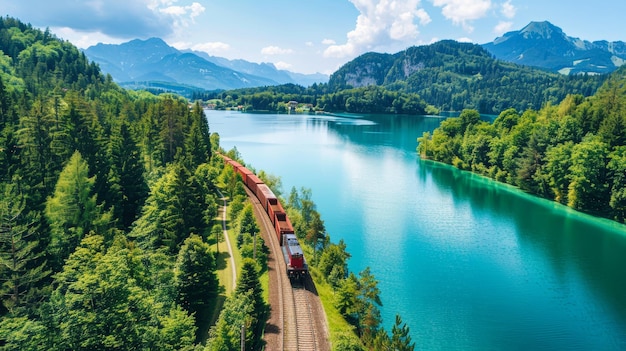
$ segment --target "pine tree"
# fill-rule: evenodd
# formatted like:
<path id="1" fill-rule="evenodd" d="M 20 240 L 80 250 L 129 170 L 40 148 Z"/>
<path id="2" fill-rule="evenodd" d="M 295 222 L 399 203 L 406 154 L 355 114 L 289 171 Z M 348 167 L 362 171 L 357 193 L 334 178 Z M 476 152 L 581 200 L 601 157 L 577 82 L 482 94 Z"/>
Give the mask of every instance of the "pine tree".
<path id="1" fill-rule="evenodd" d="M 195 168 L 201 164 L 210 162 L 211 154 L 211 142 L 208 122 L 199 102 L 196 102 L 190 114 L 191 120 L 190 130 L 185 140 L 185 148 L 187 152 L 187 159 L 190 163 L 190 167 Z"/>
<path id="2" fill-rule="evenodd" d="M 250 330 L 254 333 L 254 338 L 251 349 L 253 350 L 257 348 L 261 340 L 261 331 L 265 321 L 265 316 L 267 308 L 263 300 L 262 293 L 262 288 L 260 283 L 258 270 L 256 262 L 246 257 L 243 261 L 240 278 L 238 279 L 235 296 L 241 296 L 245 294 L 251 294 L 251 301 L 253 308 L 252 317 L 256 324 L 249 326 Z"/>
<path id="3" fill-rule="evenodd" d="M 46 201 L 46 215 L 51 227 L 51 237 L 50 252 L 55 260 L 53 264 L 56 271 L 65 260 L 91 228 L 92 222 L 96 217 L 96 196 L 91 194 L 94 183 L 94 178 L 89 178 L 87 165 L 77 150 L 72 156 L 60 175 L 53 196 Z"/>
<path id="4" fill-rule="evenodd" d="M 33 288 L 50 274 L 45 262 L 40 261 L 41 253 L 37 252 L 39 243 L 37 238 L 39 218 L 35 212 L 28 213 L 24 212 L 25 202 L 22 196 L 17 193 L 13 184 L 0 187 L 2 195 L 0 199 L 0 287 L 3 305 L 10 311 L 17 307 L 21 306 L 32 297 Z"/>
<path id="5" fill-rule="evenodd" d="M 411 340 L 409 328 L 406 324 L 402 322 L 400 315 L 396 315 L 395 319 L 395 323 L 392 329 L 391 346 L 390 350 L 401 351 L 413 351 L 415 348 L 415 344 Z"/>
<path id="6" fill-rule="evenodd" d="M 104 201 L 108 202 L 108 207 L 114 207 L 116 218 L 119 218 L 122 229 L 128 229 L 138 216 L 142 205 L 148 194 L 148 188 L 144 176 L 144 168 L 141 159 L 140 151 L 131 135 L 128 124 L 123 120 L 119 127 L 119 131 L 112 134 L 109 150 L 109 158 L 111 161 L 111 167 L 109 171 L 109 190 Z"/>
<path id="7" fill-rule="evenodd" d="M 197 322 L 205 318 L 212 309 L 209 304 L 217 295 L 219 284 L 215 271 L 215 258 L 210 246 L 198 235 L 192 235 L 185 240 L 179 252 L 175 268 L 175 278 L 178 291 L 178 302 L 190 315 L 195 313 Z"/>

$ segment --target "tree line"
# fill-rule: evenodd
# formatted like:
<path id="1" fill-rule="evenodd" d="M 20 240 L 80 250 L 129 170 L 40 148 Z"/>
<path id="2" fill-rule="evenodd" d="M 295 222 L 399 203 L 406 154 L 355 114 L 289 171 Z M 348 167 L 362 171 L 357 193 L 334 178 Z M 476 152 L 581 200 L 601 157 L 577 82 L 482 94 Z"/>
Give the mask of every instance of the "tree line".
<path id="1" fill-rule="evenodd" d="M 595 95 L 586 98 L 581 95 L 569 95 L 558 104 L 547 104 L 539 110 L 529 109 L 521 113 L 514 109 L 506 109 L 491 123 L 482 120 L 477 110 L 464 110 L 458 118 L 447 119 L 432 133 L 428 132 L 418 139 L 418 152 L 422 157 L 446 163 L 514 185 L 530 193 L 562 203 L 574 209 L 609 218 L 623 223 L 626 216 L 626 71 L 623 67 L 613 74 Z"/>
<path id="2" fill-rule="evenodd" d="M 306 107 L 305 111 L 402 114 L 436 114 L 440 111 L 460 111 L 464 109 L 474 109 L 483 114 L 497 114 L 511 107 L 522 112 L 528 109 L 538 110 L 546 103 L 557 104 L 569 94 L 587 97 L 593 95 L 606 79 L 608 75 L 564 75 L 537 68 L 523 66 L 497 60 L 479 45 L 446 40 L 429 45 L 412 47 L 395 54 L 366 53 L 345 64 L 331 76 L 328 83 L 316 84 L 306 88 L 294 84 L 209 92 L 197 91 L 192 93 L 192 98 L 213 102 L 216 109 L 237 108 L 246 110 L 285 113 L 289 110 L 289 101 L 295 101 Z"/>

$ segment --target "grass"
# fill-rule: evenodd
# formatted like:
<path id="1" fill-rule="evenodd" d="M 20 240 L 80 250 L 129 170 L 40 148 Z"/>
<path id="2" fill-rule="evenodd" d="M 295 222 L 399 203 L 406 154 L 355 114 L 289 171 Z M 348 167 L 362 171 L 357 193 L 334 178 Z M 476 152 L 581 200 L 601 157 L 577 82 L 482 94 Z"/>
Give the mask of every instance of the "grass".
<path id="1" fill-rule="evenodd" d="M 354 327 L 348 323 L 338 310 L 334 306 L 335 294 L 332 287 L 321 274 L 318 269 L 309 265 L 309 273 L 315 284 L 316 289 L 323 306 L 327 320 L 329 332 L 329 338 L 331 345 L 337 345 L 340 339 L 345 339 L 347 336 L 358 341 L 359 339 L 355 332 Z M 313 249 L 305 244 L 303 247 L 306 257 L 313 257 Z"/>
<path id="2" fill-rule="evenodd" d="M 346 334 L 352 336 L 357 340 L 359 340 L 355 333 L 353 326 L 348 323 L 335 307 L 334 304 L 335 295 L 333 289 L 325 280 L 316 268 L 309 267 L 310 273 L 316 286 L 317 291 L 323 306 L 327 319 L 329 331 L 329 339 L 332 345 L 337 345 L 340 338 L 345 338 Z"/>

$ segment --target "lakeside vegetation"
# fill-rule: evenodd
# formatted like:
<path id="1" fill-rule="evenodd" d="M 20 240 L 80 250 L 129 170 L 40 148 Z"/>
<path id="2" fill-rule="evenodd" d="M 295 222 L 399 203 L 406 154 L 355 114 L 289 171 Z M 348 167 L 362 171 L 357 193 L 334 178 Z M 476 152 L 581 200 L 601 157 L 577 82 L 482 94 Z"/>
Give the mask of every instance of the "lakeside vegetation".
<path id="1" fill-rule="evenodd" d="M 514 109 L 505 110 L 491 123 L 482 121 L 477 110 L 464 110 L 459 117 L 447 119 L 432 133 L 428 132 L 418 139 L 418 151 L 421 157 L 450 164 L 460 169 L 467 170 L 516 186 L 532 194 L 553 200 L 577 210 L 612 219 L 623 223 L 626 217 L 626 68 L 621 68 L 612 75 L 594 96 L 586 98 L 580 95 L 569 95 L 559 104 L 548 104 L 539 110 L 527 110 L 521 113 Z"/>

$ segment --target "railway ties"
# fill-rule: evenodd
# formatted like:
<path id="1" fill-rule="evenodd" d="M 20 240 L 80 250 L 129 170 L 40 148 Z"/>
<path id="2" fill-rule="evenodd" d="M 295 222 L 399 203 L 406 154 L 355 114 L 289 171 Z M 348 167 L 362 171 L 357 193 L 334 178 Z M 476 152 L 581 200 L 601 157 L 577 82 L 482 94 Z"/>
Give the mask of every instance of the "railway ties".
<path id="1" fill-rule="evenodd" d="M 306 288 L 306 281 L 309 277 L 305 277 L 305 282 L 303 287 L 293 287 L 293 300 L 295 305 L 296 325 L 298 340 L 298 351 L 314 351 L 318 349 L 317 340 L 315 332 L 314 317 L 311 309 L 311 305 L 309 299 L 309 292 Z"/>

